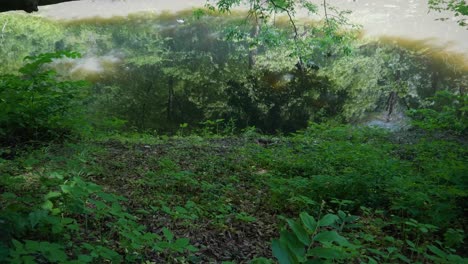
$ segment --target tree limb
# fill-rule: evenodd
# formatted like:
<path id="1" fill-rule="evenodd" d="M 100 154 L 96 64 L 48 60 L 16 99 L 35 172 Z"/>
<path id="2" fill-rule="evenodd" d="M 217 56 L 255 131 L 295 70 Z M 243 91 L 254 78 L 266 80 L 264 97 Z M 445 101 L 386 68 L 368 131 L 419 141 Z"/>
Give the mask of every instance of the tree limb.
<path id="1" fill-rule="evenodd" d="M 0 12 L 4 12 L 18 10 L 22 10 L 29 13 L 38 11 L 38 6 L 40 6 L 56 4 L 64 2 L 76 1 L 78 0 L 0 0 Z"/>

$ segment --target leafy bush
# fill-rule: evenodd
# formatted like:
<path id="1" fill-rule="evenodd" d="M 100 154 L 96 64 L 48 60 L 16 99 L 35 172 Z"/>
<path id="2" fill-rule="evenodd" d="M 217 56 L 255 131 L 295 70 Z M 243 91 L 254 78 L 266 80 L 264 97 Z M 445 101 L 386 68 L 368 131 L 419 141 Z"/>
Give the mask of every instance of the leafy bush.
<path id="1" fill-rule="evenodd" d="M 82 101 L 87 91 L 85 81 L 65 81 L 56 76 L 56 72 L 47 68 L 46 65 L 56 59 L 63 57 L 77 58 L 80 54 L 73 52 L 64 52 L 47 53 L 36 56 L 26 57 L 26 63 L 19 71 L 18 75 L 9 74 L 0 76 L 0 143 L 14 144 L 19 141 L 44 140 L 64 135 L 83 125 L 81 110 Z"/>
<path id="2" fill-rule="evenodd" d="M 432 225 L 420 223 L 413 219 L 406 220 L 402 222 L 394 222 L 389 225 L 401 234 L 401 238 L 390 236 L 389 235 L 379 239 L 378 235 L 382 235 L 382 227 L 379 223 L 378 217 L 365 215 L 363 219 L 340 210 L 336 213 L 327 214 L 317 220 L 306 212 L 301 212 L 299 220 L 287 219 L 287 227 L 282 230 L 279 239 L 273 240 L 272 245 L 273 254 L 280 264 L 313 263 L 367 263 L 371 264 L 382 263 L 410 263 L 414 261 L 418 263 L 466 263 L 468 260 L 456 254 L 454 249 L 450 248 L 450 243 L 438 241 L 428 241 L 428 237 L 438 228 Z M 265 259 L 258 259 L 256 263 L 272 263 Z M 369 209 L 362 207 L 363 211 L 369 213 Z"/>
<path id="3" fill-rule="evenodd" d="M 43 183 L 50 184 L 62 182 L 59 189 L 50 191 L 44 196 L 43 201 L 38 203 L 38 199 L 26 196 L 18 197 L 15 193 L 7 192 L 2 195 L 2 199 L 0 215 L 0 226 L 2 230 L 6 230 L 0 246 L 0 251 L 9 252 L 7 256 L 1 256 L 0 261 L 8 260 L 14 263 L 35 263 L 39 262 L 56 263 L 92 263 L 108 261 L 114 263 L 142 261 L 146 251 L 152 251 L 162 254 L 169 260 L 175 258 L 176 254 L 188 251 L 196 251 L 187 238 L 175 239 L 173 233 L 166 228 L 162 228 L 163 237 L 151 232 L 146 232 L 146 227 L 137 223 L 137 218 L 126 211 L 120 203 L 126 199 L 122 197 L 104 192 L 101 186 L 84 181 L 77 176 L 63 181 L 63 176 L 56 173 L 52 179 L 42 179 Z M 25 203 L 29 200 L 37 202 L 32 207 Z"/>
<path id="4" fill-rule="evenodd" d="M 435 96 L 428 99 L 427 107 L 410 111 L 410 115 L 413 119 L 413 124 L 418 127 L 431 131 L 438 130 L 447 130 L 457 134 L 466 135 L 468 127 L 468 118 L 467 114 L 468 108 L 468 95 L 457 95 L 447 91 L 438 91 Z"/>
<path id="5" fill-rule="evenodd" d="M 46 52 L 52 52 L 61 48 L 59 43 L 63 43 L 67 27 L 57 21 L 38 16 L 32 16 L 27 14 L 23 14 L 15 12 L 10 12 L 6 13 L 1 13 L 0 18 L 1 29 L 0 47 L 0 57 L 2 60 L 0 67 L 0 73 L 13 73 L 23 65 L 22 59 L 27 56 L 40 54 Z"/>
<path id="6" fill-rule="evenodd" d="M 272 247 L 274 256 L 278 259 L 280 263 L 305 263 L 309 260 L 329 260 L 350 259 L 354 256 L 359 255 L 358 248 L 337 232 L 342 229 L 346 223 L 352 222 L 358 217 L 348 216 L 340 210 L 341 219 L 338 215 L 330 214 L 325 214 L 318 222 L 315 218 L 304 212 L 300 214 L 300 221 L 288 219 L 288 225 L 291 231 L 283 230 L 279 239 L 273 240 Z"/>
<path id="7" fill-rule="evenodd" d="M 463 215 L 467 194 L 466 190 L 468 185 L 465 176 L 467 172 L 466 147 L 457 140 L 428 138 L 414 139 L 414 130 L 393 134 L 377 129 L 347 126 L 332 127 L 324 124 L 311 124 L 308 129 L 291 137 L 283 138 L 284 142 L 267 146 L 252 145 L 245 149 L 245 154 L 260 171 L 266 171 L 257 180 L 268 189 L 268 197 L 263 202 L 274 212 L 281 212 L 289 214 L 298 214 L 302 211 L 311 211 L 319 209 L 319 202 L 323 200 L 328 202 L 337 199 L 353 200 L 353 204 L 348 209 L 354 213 L 362 206 L 378 209 L 405 219 L 409 218 L 439 227 L 441 233 L 450 228 L 462 228 L 467 221 Z M 411 140 L 411 144 L 406 144 L 406 140 Z"/>

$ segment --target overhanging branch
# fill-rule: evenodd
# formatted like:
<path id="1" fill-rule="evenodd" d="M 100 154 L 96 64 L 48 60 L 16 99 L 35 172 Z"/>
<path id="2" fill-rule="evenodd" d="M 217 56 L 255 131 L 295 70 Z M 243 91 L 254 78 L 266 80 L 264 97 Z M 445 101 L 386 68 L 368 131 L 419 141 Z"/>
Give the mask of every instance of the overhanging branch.
<path id="1" fill-rule="evenodd" d="M 22 10 L 29 13 L 38 11 L 38 7 L 40 6 L 51 5 L 60 3 L 64 2 L 77 1 L 79 0 L 0 0 L 0 12 L 5 12 L 9 11 Z"/>

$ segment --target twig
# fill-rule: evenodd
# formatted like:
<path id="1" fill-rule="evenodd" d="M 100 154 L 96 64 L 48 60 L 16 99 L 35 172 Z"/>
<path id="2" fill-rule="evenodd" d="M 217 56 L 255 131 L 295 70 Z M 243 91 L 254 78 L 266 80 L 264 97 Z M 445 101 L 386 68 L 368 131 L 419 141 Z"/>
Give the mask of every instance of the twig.
<path id="1" fill-rule="evenodd" d="M 294 31 L 295 35 L 294 39 L 295 37 L 296 41 L 298 37 L 298 29 L 294 21 L 290 11 L 286 8 L 280 6 L 276 4 L 273 0 L 269 0 L 270 3 L 276 8 L 283 10 L 287 14 Z"/>
<path id="2" fill-rule="evenodd" d="M 326 0 L 323 0 L 324 13 L 326 22 L 329 27 L 329 21 L 327 9 L 327 4 Z"/>

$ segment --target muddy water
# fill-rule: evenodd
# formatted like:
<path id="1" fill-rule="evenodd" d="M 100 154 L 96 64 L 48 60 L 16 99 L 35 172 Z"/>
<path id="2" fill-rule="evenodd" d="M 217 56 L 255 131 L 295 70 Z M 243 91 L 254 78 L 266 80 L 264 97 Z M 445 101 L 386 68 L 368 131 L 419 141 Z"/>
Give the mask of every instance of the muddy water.
<path id="1" fill-rule="evenodd" d="M 353 12 L 350 17 L 353 22 L 363 25 L 364 30 L 368 36 L 377 37 L 383 36 L 419 40 L 425 40 L 430 45 L 443 46 L 446 50 L 468 54 L 468 30 L 457 25 L 454 18 L 448 21 L 441 22 L 434 19 L 447 15 L 434 12 L 428 12 L 427 0 L 328 0 L 328 4 L 338 6 L 342 9 L 347 9 Z M 97 17 L 125 16 L 131 13 L 140 12 L 150 12 L 159 13 L 165 11 L 177 11 L 203 6 L 207 0 L 88 0 L 72 2 L 42 7 L 40 11 L 40 15 L 56 19 L 79 19 Z M 317 4 L 321 4 L 323 0 L 312 0 Z"/>
<path id="2" fill-rule="evenodd" d="M 203 7 L 206 1 L 204 0 L 82 0 L 80 1 L 70 2 L 54 5 L 41 7 L 39 14 L 56 19 L 79 19 L 97 17 L 102 17 L 107 18 L 115 16 L 125 16 L 132 13 L 141 12 L 150 12 L 159 13 L 165 11 L 170 11 L 175 12 L 196 7 Z"/>
<path id="3" fill-rule="evenodd" d="M 442 22 L 435 19 L 451 15 L 444 12 L 443 14 L 433 11 L 429 12 L 427 0 L 328 0 L 333 4 L 339 5 L 341 8 L 351 10 L 350 20 L 363 25 L 365 33 L 369 36 L 381 36 L 420 40 L 424 40 L 429 44 L 441 46 L 448 50 L 464 53 L 468 55 L 468 30 L 458 25 L 455 18 Z"/>

